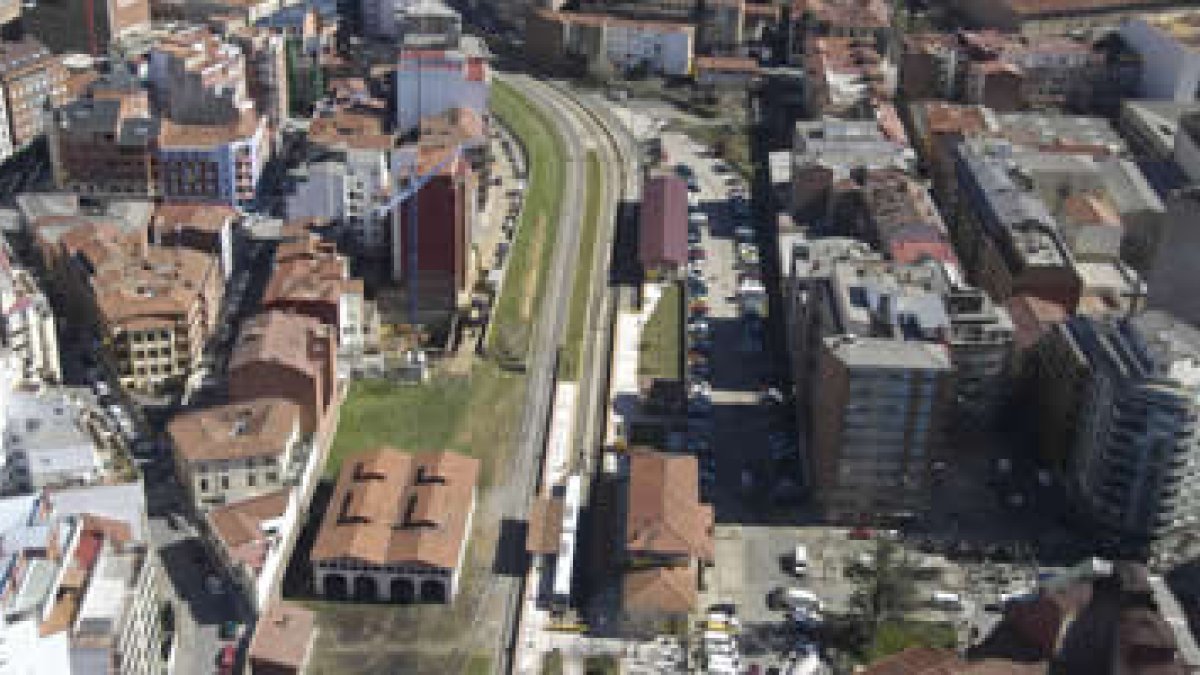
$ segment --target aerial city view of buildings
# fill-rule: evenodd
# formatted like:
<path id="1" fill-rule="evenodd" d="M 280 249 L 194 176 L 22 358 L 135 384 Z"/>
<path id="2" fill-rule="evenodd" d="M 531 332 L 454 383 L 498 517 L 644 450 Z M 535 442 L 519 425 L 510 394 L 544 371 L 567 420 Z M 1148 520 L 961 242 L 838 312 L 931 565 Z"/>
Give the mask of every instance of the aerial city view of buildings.
<path id="1" fill-rule="evenodd" d="M 1190 0 L 163 0 L 0 0 L 0 674 L 565 673 L 1157 675 L 1200 672 L 1200 63 L 1200 4 Z"/>

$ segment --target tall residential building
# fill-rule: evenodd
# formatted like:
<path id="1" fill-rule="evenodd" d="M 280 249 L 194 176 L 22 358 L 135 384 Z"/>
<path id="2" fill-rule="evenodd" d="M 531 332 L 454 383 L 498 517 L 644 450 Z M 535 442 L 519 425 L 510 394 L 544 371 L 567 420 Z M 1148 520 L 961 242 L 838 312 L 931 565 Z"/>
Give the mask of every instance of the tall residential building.
<path id="1" fill-rule="evenodd" d="M 116 97 L 87 98 L 74 101 L 54 111 L 48 135 L 52 170 L 56 188 L 82 195 L 111 197 L 130 196 L 154 197 L 161 192 L 155 161 L 160 122 L 150 114 L 147 94 L 143 90 Z"/>
<path id="2" fill-rule="evenodd" d="M 785 326 L 797 389 L 797 417 L 810 442 L 811 476 L 828 512 L 845 518 L 854 513 L 874 516 L 922 508 L 919 489 L 926 484 L 930 464 L 941 457 L 943 434 L 951 428 L 987 428 L 1004 398 L 1014 330 L 1007 311 L 994 305 L 984 293 L 963 283 L 955 266 L 932 260 L 902 266 L 885 260 L 862 242 L 845 238 L 810 239 L 799 233 L 785 233 L 780 240 Z M 856 490 L 879 493 L 880 506 L 851 498 Z M 897 489 L 893 492 L 877 488 L 863 490 L 874 481 Z M 922 382 L 921 386 L 890 386 L 891 382 Z M 872 382 L 880 382 L 880 393 L 872 394 Z"/>
<path id="3" fill-rule="evenodd" d="M 66 266 L 72 295 L 83 299 L 86 316 L 104 346 L 104 351 L 123 387 L 142 392 L 163 392 L 182 386 L 203 355 L 210 337 L 216 332 L 224 282 L 215 256 L 177 247 L 139 246 L 110 223 L 94 222 L 77 227 L 60 236 L 58 258 Z"/>
<path id="4" fill-rule="evenodd" d="M 83 53 L 99 56 L 107 56 L 112 48 L 125 36 L 150 30 L 151 15 L 149 0 L 40 0 L 25 4 L 22 13 L 22 23 L 26 31 L 39 39 L 56 53 Z"/>
<path id="5" fill-rule="evenodd" d="M 302 433 L 320 435 L 333 428 L 332 419 L 336 412 L 340 394 L 337 379 L 337 338 L 332 329 L 313 317 L 270 310 L 245 321 L 232 351 L 229 364 L 229 394 L 232 401 L 244 403 L 264 398 L 282 398 L 293 401 L 300 407 Z"/>
<path id="6" fill-rule="evenodd" d="M 212 125 L 227 124 L 239 119 L 253 106 L 247 87 L 246 58 L 241 48 L 201 28 L 192 28 L 162 36 L 151 49 L 149 55 L 148 78 L 155 101 L 164 116 L 177 124 L 199 124 Z"/>
<path id="7" fill-rule="evenodd" d="M 256 203 L 261 175 L 270 153 L 267 119 L 257 114 L 252 107 L 231 122 L 222 124 L 181 124 L 162 119 L 158 142 L 157 160 L 162 197 L 167 201 L 218 203 L 247 209 Z"/>
<path id="8" fill-rule="evenodd" d="M 607 14 L 583 13 L 537 9 L 530 14 L 526 22 L 527 53 L 531 61 L 548 66 L 555 65 L 567 67 L 583 65 L 591 74 L 606 75 L 613 72 L 628 73 L 644 72 L 672 76 L 686 76 L 691 74 L 696 46 L 696 25 L 679 20 L 668 21 L 631 19 Z"/>
<path id="9" fill-rule="evenodd" d="M 1194 11 L 1171 16 L 1133 18 L 1121 26 L 1120 36 L 1144 61 L 1140 95 L 1145 98 L 1190 103 L 1200 99 L 1200 17 Z"/>
<path id="10" fill-rule="evenodd" d="M 277 132 L 288 117 L 290 109 L 290 93 L 291 87 L 288 70 L 288 37 L 281 31 L 263 28 L 246 28 L 233 32 L 230 37 L 241 49 L 245 57 L 246 90 L 259 113 L 266 116 L 272 129 Z"/>
<path id="11" fill-rule="evenodd" d="M 61 382 L 62 376 L 54 310 L 32 272 L 18 265 L 6 242 L 0 245 L 0 344 L 16 358 L 22 369 L 24 376 L 34 381 Z"/>
<path id="12" fill-rule="evenodd" d="M 894 97 L 897 84 L 897 68 L 888 55 L 873 39 L 842 37 L 817 37 L 810 41 L 803 58 L 806 83 L 807 108 L 812 117 L 826 116 L 860 119 L 870 116 L 880 104 L 891 101 Z"/>
<path id="13" fill-rule="evenodd" d="M 43 135 L 49 109 L 63 105 L 68 99 L 66 84 L 67 74 L 59 56 L 52 53 L 38 40 L 27 37 L 19 41 L 0 41 L 0 86 L 3 90 L 4 103 L 7 119 L 6 135 L 11 143 L 12 151 L 19 151 Z"/>
<path id="14" fill-rule="evenodd" d="M 1119 319 L 1072 318 L 1055 330 L 1044 353 L 1043 387 L 1054 396 L 1042 411 L 1046 424 L 1059 431 L 1058 437 L 1068 442 L 1070 451 L 1066 465 L 1071 489 L 1098 523 L 1121 535 L 1138 538 L 1156 538 L 1180 529 L 1195 529 L 1200 493 L 1192 478 L 1200 467 L 1200 434 L 1196 424 L 1200 375 L 1200 331 L 1172 316 L 1157 310 Z"/>
<path id="15" fill-rule="evenodd" d="M 4 667 L 11 672 L 51 672 L 71 675 L 102 672 L 119 672 L 134 675 L 154 675 L 168 670 L 175 626 L 168 625 L 177 610 L 167 596 L 166 577 L 158 558 L 149 547 L 144 498 L 140 483 L 72 489 L 0 500 L 0 527 L 7 542 L 2 560 L 7 582 L 0 598 L 5 620 L 0 626 L 0 638 L 9 649 Z"/>
<path id="16" fill-rule="evenodd" d="M 468 110 L 481 119 L 486 115 L 491 76 L 485 50 L 469 46 L 476 42 L 463 40 L 463 48 L 453 50 L 433 49 L 402 49 L 396 71 L 396 131 L 406 133 L 417 128 L 422 119 L 442 114 L 456 108 Z"/>

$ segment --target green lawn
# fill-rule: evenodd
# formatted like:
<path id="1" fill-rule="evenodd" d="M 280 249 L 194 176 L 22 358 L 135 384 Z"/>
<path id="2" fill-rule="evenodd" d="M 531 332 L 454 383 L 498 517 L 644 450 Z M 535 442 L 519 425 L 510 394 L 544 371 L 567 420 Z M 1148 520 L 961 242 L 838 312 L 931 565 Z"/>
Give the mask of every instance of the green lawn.
<path id="1" fill-rule="evenodd" d="M 863 663 L 870 663 L 908 648 L 921 646 L 928 647 L 953 648 L 957 646 L 957 638 L 954 628 L 948 624 L 893 620 L 884 622 L 879 628 L 873 641 L 864 648 Z"/>
<path id="2" fill-rule="evenodd" d="M 559 362 L 559 375 L 566 380 L 578 380 L 586 329 L 593 268 L 593 260 L 597 243 L 603 192 L 600 187 L 604 177 L 598 155 L 595 151 L 589 151 L 587 159 L 585 209 L 573 282 L 570 308 L 565 343 L 566 347 Z"/>
<path id="3" fill-rule="evenodd" d="M 325 467 L 325 476 L 334 477 L 346 455 L 386 445 L 406 450 L 452 449 L 478 457 L 483 461 L 482 481 L 488 485 L 495 476 L 496 463 L 511 446 L 510 441 L 519 423 L 524 376 L 506 371 L 494 363 L 483 361 L 476 364 L 467 377 L 437 376 L 424 385 L 399 385 L 387 381 L 371 380 L 354 382 L 342 407 L 339 427 Z"/>
<path id="4" fill-rule="evenodd" d="M 653 378 L 678 379 L 682 377 L 682 308 L 681 291 L 679 284 L 667 285 L 644 330 L 639 348 L 638 375 Z"/>
<path id="5" fill-rule="evenodd" d="M 507 360 L 522 361 L 528 350 L 537 309 L 544 294 L 544 282 L 550 267 L 563 195 L 566 167 L 561 141 L 550 121 L 510 86 L 498 80 L 492 84 L 490 104 L 492 111 L 521 142 L 527 154 L 529 172 L 522 215 L 512 253 L 508 262 L 502 294 L 497 303 L 488 336 L 489 351 Z"/>

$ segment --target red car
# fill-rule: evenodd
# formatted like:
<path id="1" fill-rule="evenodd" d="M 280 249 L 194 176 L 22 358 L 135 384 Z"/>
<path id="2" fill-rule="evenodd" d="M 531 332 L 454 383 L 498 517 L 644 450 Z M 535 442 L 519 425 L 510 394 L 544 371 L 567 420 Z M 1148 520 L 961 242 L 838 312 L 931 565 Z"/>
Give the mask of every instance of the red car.
<path id="1" fill-rule="evenodd" d="M 708 315 L 710 309 L 707 303 L 703 302 L 694 302 L 689 307 L 689 311 L 690 315 L 703 317 Z"/>
<path id="2" fill-rule="evenodd" d="M 873 538 L 873 533 L 871 529 L 862 525 L 851 530 L 848 534 L 848 539 L 859 540 L 869 540 Z"/>
<path id="3" fill-rule="evenodd" d="M 218 663 L 222 675 L 233 673 L 237 663 L 237 649 L 235 645 L 225 645 L 222 649 L 219 656 Z"/>
<path id="4" fill-rule="evenodd" d="M 691 248 L 688 252 L 688 258 L 692 261 L 705 260 L 707 256 L 706 251 L 701 248 Z"/>

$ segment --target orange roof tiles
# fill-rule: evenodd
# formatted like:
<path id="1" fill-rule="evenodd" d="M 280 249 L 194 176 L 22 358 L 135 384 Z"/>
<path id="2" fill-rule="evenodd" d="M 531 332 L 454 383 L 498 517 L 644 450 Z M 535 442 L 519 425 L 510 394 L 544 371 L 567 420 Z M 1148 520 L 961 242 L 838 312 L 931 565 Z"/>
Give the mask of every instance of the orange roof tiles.
<path id="1" fill-rule="evenodd" d="M 269 311 L 250 318 L 243 323 L 240 335 L 231 355 L 229 366 L 231 373 L 250 363 L 267 362 L 274 363 L 316 378 L 320 377 L 324 364 L 322 356 L 310 353 L 310 337 L 314 332 L 323 335 L 329 335 L 329 329 L 318 320 L 308 316 L 277 311 Z"/>
<path id="2" fill-rule="evenodd" d="M 290 603 L 276 602 L 261 615 L 255 626 L 255 632 L 249 647 L 248 658 L 255 673 L 264 664 L 300 672 L 309 659 L 315 632 L 315 616 L 313 612 L 299 605 Z"/>
<path id="3" fill-rule="evenodd" d="M 280 518 L 285 514 L 292 497 L 291 489 L 282 489 L 221 506 L 206 514 L 212 530 L 233 561 L 246 565 L 257 573 L 261 570 L 270 547 L 269 536 L 265 530 L 266 523 Z"/>
<path id="4" fill-rule="evenodd" d="M 187 462 L 237 459 L 249 457 L 278 456 L 286 451 L 288 442 L 298 428 L 299 406 L 289 400 L 273 398 L 262 398 L 247 403 L 231 404 L 183 412 L 173 417 L 168 425 L 168 433 L 172 439 L 176 453 Z"/>
<path id="5" fill-rule="evenodd" d="M 352 456 L 344 462 L 310 556 L 313 561 L 352 559 L 375 565 L 416 564 L 445 569 L 455 569 L 468 534 L 467 526 L 474 503 L 479 467 L 477 459 L 447 451 L 411 454 L 387 447 Z"/>
<path id="6" fill-rule="evenodd" d="M 629 500 L 626 517 L 626 550 L 632 554 L 643 553 L 686 556 L 710 561 L 714 555 L 713 532 L 714 519 L 712 507 L 699 501 L 698 465 L 695 456 L 675 455 L 639 450 L 630 453 Z"/>
<path id="7" fill-rule="evenodd" d="M 168 149 L 175 148 L 210 147 L 252 137 L 265 124 L 266 118 L 258 115 L 252 110 L 245 110 L 238 119 L 228 124 L 219 125 L 199 124 L 179 124 L 164 118 L 160 122 L 159 146 Z"/>
<path id="8" fill-rule="evenodd" d="M 558 551 L 560 543 L 564 505 L 562 499 L 552 498 L 538 498 L 532 503 L 527 521 L 526 550 L 532 554 L 552 554 Z"/>
<path id="9" fill-rule="evenodd" d="M 156 207 L 153 219 L 157 230 L 161 232 L 177 228 L 195 229 L 214 234 L 218 233 L 225 224 L 238 216 L 238 211 L 227 205 L 164 203 Z"/>
<path id="10" fill-rule="evenodd" d="M 761 69 L 757 61 L 748 57 L 710 56 L 697 56 L 694 60 L 696 71 L 742 72 L 754 74 L 758 73 Z"/>
<path id="11" fill-rule="evenodd" d="M 697 599 L 698 577 L 697 569 L 693 566 L 682 566 L 678 567 L 656 567 L 626 571 L 622 580 L 622 611 L 667 614 L 687 614 L 695 607 Z"/>

